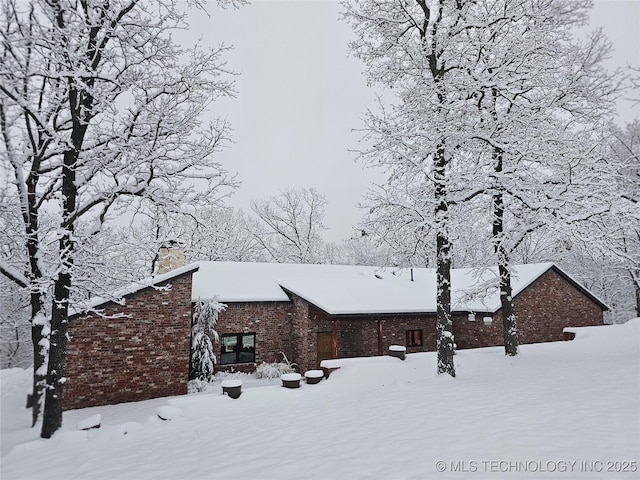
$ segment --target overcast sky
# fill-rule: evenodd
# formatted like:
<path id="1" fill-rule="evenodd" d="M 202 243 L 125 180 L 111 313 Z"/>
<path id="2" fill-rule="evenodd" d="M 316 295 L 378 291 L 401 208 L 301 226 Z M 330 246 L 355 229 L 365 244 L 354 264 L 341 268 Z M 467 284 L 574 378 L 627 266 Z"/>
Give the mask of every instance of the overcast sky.
<path id="1" fill-rule="evenodd" d="M 250 200 L 272 196 L 289 187 L 313 187 L 328 198 L 326 240 L 337 241 L 349 237 L 362 212 L 357 207 L 373 178 L 372 170 L 364 170 L 349 150 L 357 148 L 360 134 L 354 131 L 362 126 L 361 118 L 367 107 L 373 105 L 374 93 L 365 84 L 360 61 L 348 55 L 347 43 L 351 37 L 351 30 L 345 22 L 338 20 L 341 7 L 337 1 L 258 1 L 237 10 L 221 11 L 217 8 L 210 7 L 211 18 L 199 13 L 192 19 L 191 38 L 202 38 L 203 44 L 217 45 L 221 40 L 236 47 L 228 57 L 229 67 L 240 74 L 236 82 L 237 97 L 218 106 L 233 123 L 235 144 L 218 157 L 229 171 L 237 172 L 241 187 L 227 202 L 248 211 Z M 640 0 L 596 0 L 592 16 L 592 27 L 603 26 L 615 49 L 610 66 L 631 64 L 640 67 Z M 620 117 L 627 122 L 640 113 L 624 107 Z"/>

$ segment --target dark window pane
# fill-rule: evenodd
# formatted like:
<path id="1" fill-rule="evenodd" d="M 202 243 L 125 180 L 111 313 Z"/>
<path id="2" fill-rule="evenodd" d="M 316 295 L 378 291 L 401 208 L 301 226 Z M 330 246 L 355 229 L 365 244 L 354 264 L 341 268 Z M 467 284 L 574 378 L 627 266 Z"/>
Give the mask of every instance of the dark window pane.
<path id="1" fill-rule="evenodd" d="M 422 330 L 406 330 L 406 346 L 412 347 L 415 346 L 422 346 Z"/>
<path id="2" fill-rule="evenodd" d="M 234 352 L 230 353 L 223 353 L 221 356 L 221 363 L 222 365 L 226 364 L 230 364 L 237 363 L 236 360 L 236 354 L 237 353 Z"/>
<path id="3" fill-rule="evenodd" d="M 242 348 L 239 353 L 239 362 L 242 363 L 255 362 L 255 334 L 246 335 L 246 334 L 242 336 Z"/>
<path id="4" fill-rule="evenodd" d="M 249 335 L 243 335 L 242 338 L 242 343 L 243 349 L 248 348 L 249 348 L 253 349 L 255 344 L 255 336 L 256 335 L 253 334 Z"/>
<path id="5" fill-rule="evenodd" d="M 255 334 L 221 334 L 221 352 L 220 363 L 224 365 L 225 364 L 246 363 L 255 362 Z"/>

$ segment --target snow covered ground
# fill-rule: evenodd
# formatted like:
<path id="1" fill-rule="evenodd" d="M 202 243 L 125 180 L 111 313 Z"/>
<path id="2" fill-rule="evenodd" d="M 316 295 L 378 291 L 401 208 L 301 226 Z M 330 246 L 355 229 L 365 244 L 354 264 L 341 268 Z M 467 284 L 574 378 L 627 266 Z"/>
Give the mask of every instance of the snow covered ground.
<path id="1" fill-rule="evenodd" d="M 222 395 L 219 388 L 200 394 L 65 412 L 63 429 L 49 441 L 37 439 L 38 430 L 28 428 L 30 414 L 24 404 L 29 385 L 29 371 L 14 369 L 2 371 L 1 437 L 2 447 L 1 479 L 193 479 L 216 478 L 259 479 L 412 479 L 447 478 L 616 479 L 639 478 L 640 446 L 640 318 L 622 325 L 580 328 L 575 341 L 522 346 L 518 358 L 506 358 L 499 347 L 460 351 L 456 356 L 457 378 L 436 375 L 434 353 L 410 354 L 405 361 L 390 357 L 340 360 L 341 366 L 328 380 L 294 390 L 245 378 L 242 396 L 236 400 Z M 77 431 L 77 425 L 100 413 L 103 426 L 98 430 Z M 156 409 L 170 405 L 171 421 L 159 420 Z"/>

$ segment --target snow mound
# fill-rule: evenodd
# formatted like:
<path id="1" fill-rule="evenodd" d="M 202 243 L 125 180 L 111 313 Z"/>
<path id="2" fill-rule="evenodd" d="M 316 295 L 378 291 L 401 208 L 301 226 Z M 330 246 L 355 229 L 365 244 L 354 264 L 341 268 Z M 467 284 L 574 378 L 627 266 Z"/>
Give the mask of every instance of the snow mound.
<path id="1" fill-rule="evenodd" d="M 640 335 L 640 317 L 629 320 L 622 324 L 605 325 L 585 327 L 565 327 L 563 331 L 575 334 L 575 340 L 581 341 L 586 340 L 590 342 L 603 343 L 620 342 L 637 341 Z"/>
<path id="2" fill-rule="evenodd" d="M 163 420 L 172 420 L 181 416 L 182 414 L 182 409 L 175 407 L 166 405 L 168 406 L 161 406 L 156 409 L 156 413 L 159 418 Z"/>
<path id="3" fill-rule="evenodd" d="M 77 429 L 80 430 L 87 430 L 96 428 L 100 428 L 101 424 L 102 418 L 100 414 L 95 414 L 82 420 L 78 422 Z"/>
<path id="4" fill-rule="evenodd" d="M 126 422 L 115 427 L 115 431 L 117 435 L 126 435 L 133 432 L 143 429 L 143 427 L 139 422 Z"/>

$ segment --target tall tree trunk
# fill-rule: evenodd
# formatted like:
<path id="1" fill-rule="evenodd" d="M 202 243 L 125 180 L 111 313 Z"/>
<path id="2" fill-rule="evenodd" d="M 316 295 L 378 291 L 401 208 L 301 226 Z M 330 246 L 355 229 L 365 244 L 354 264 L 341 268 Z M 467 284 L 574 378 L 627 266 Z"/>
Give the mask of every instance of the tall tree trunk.
<path id="1" fill-rule="evenodd" d="M 47 383 L 47 388 L 45 396 L 45 406 L 41 434 L 41 438 L 49 438 L 62 426 L 62 407 L 64 383 L 64 370 L 67 342 L 68 310 L 69 293 L 71 284 L 71 275 L 65 271 L 59 275 L 55 282 L 51 326 L 49 359 L 46 379 Z"/>
<path id="2" fill-rule="evenodd" d="M 71 272 L 73 265 L 74 241 L 73 243 L 74 225 L 72 218 L 75 213 L 77 192 L 75 169 L 79 154 L 79 148 L 65 151 L 62 175 L 62 187 L 63 205 L 62 220 L 66 228 L 59 241 L 60 270 L 54 286 L 51 320 L 51 328 L 48 366 L 47 371 L 47 385 L 41 437 L 49 438 L 62 426 L 62 408 L 64 385 L 64 370 L 66 354 L 68 322 L 68 311 L 71 286 Z M 72 133 L 72 140 L 76 146 L 80 144 L 86 130 L 86 126 L 82 126 L 78 130 L 74 129 L 75 137 Z M 70 95 L 73 100 L 75 95 Z"/>
<path id="3" fill-rule="evenodd" d="M 437 316 L 437 368 L 438 374 L 447 373 L 455 378 L 454 353 L 454 340 L 452 328 L 451 307 L 451 244 L 448 230 L 449 218 L 446 184 L 446 166 L 445 145 L 442 141 L 438 146 L 434 159 L 435 198 L 436 202 L 435 212 L 436 226 L 437 231 L 436 236 Z"/>
<path id="4" fill-rule="evenodd" d="M 505 355 L 512 356 L 517 355 L 519 342 L 517 328 L 517 321 L 515 309 L 513 302 L 510 270 L 508 254 L 504 245 L 504 202 L 503 193 L 498 184 L 492 198 L 493 216 L 493 232 L 494 250 L 498 257 L 499 285 L 500 298 Z M 503 152 L 498 148 L 494 149 L 495 167 L 495 173 L 499 176 L 503 170 Z"/>
<path id="5" fill-rule="evenodd" d="M 44 396 L 46 385 L 45 369 L 47 362 L 48 350 L 43 333 L 47 321 L 46 312 L 44 305 L 44 296 L 39 289 L 38 281 L 42 277 L 38 262 L 38 240 L 33 240 L 33 235 L 37 235 L 37 220 L 35 220 L 35 230 L 28 235 L 27 247 L 30 262 L 31 278 L 31 291 L 30 295 L 31 317 L 31 333 L 33 348 L 33 368 L 32 391 L 32 427 L 36 425 L 40 417 L 44 401 Z M 37 211 L 34 216 L 37 218 Z"/>
<path id="6" fill-rule="evenodd" d="M 64 387 L 64 368 L 66 355 L 68 322 L 68 312 L 72 281 L 72 273 L 74 253 L 74 236 L 77 201 L 76 169 L 81 149 L 89 122 L 93 101 L 93 97 L 82 89 L 93 87 L 93 79 L 84 80 L 84 85 L 77 89 L 74 79 L 70 79 L 69 104 L 72 117 L 71 148 L 65 151 L 63 159 L 62 176 L 62 201 L 61 224 L 63 232 L 59 241 L 59 272 L 54 285 L 51 320 L 51 329 L 49 351 L 49 362 L 47 372 L 47 387 L 41 437 L 49 438 L 62 426 L 62 407 Z M 62 26 L 62 15 L 59 20 Z"/>
<path id="7" fill-rule="evenodd" d="M 518 354 L 519 341 L 517 327 L 517 318 L 513 302 L 512 295 L 511 278 L 508 261 L 500 261 L 498 266 L 500 278 L 499 284 L 502 318 L 503 335 L 505 355 L 514 356 Z"/>
<path id="8" fill-rule="evenodd" d="M 39 172 L 40 158 L 34 158 L 34 167 L 26 182 L 27 192 L 26 204 L 22 213 L 26 229 L 26 245 L 29 262 L 31 321 L 31 332 L 33 347 L 32 418 L 32 428 L 38 421 L 43 407 L 46 384 L 45 370 L 47 362 L 48 348 L 43 335 L 47 321 L 44 295 L 40 289 L 40 282 L 42 278 L 42 272 L 39 261 L 40 256 L 39 247 L 39 217 L 37 191 L 37 187 L 39 180 Z"/>

